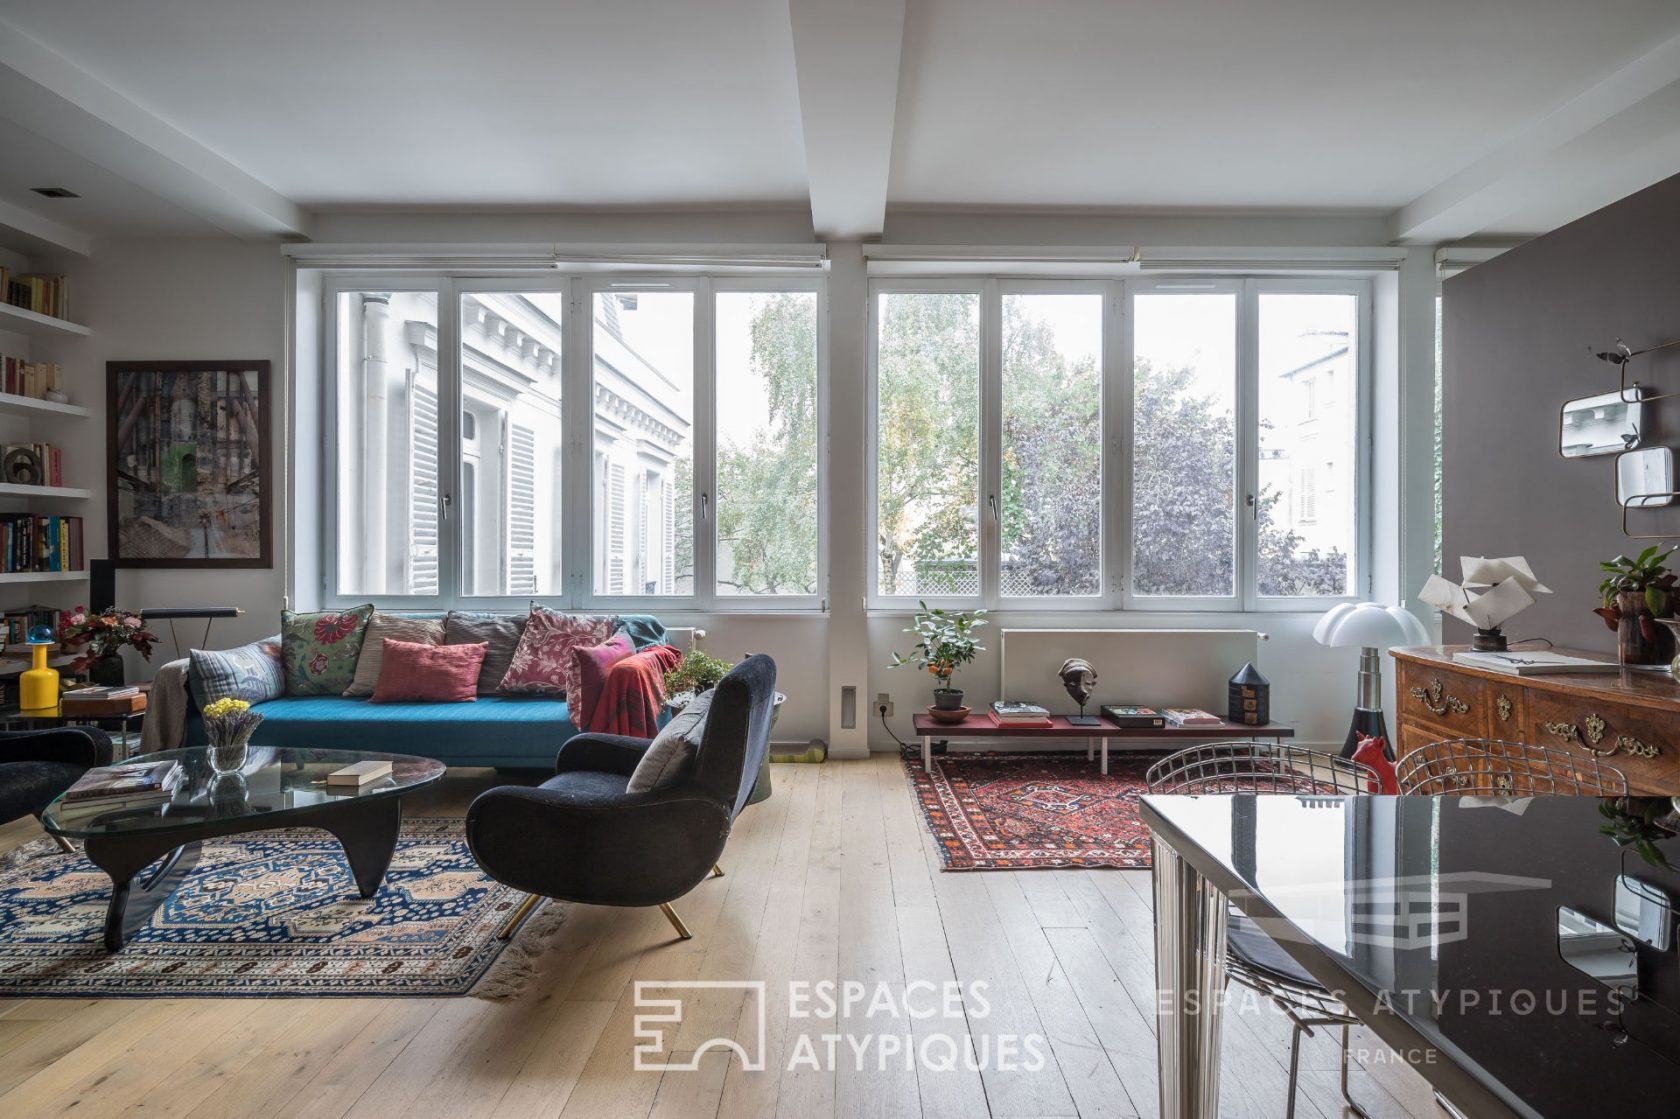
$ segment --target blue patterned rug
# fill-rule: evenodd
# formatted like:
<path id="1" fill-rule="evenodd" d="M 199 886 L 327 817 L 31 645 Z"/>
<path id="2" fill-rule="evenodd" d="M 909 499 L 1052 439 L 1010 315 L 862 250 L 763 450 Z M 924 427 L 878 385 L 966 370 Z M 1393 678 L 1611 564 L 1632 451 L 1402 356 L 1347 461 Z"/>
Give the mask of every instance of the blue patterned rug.
<path id="1" fill-rule="evenodd" d="M 61 854 L 44 838 L 21 848 L 0 870 L 0 996 L 126 997 L 339 995 L 344 996 L 501 996 L 514 993 L 533 970 L 533 952 L 559 926 L 565 907 L 550 903 L 528 922 L 512 944 L 494 936 L 523 895 L 484 876 L 468 851 L 460 819 L 405 819 L 399 845 L 380 891 L 370 900 L 358 897 L 340 846 L 326 833 L 302 829 L 236 835 L 204 842 L 198 866 L 116 956 L 104 951 L 102 933 L 111 880 L 80 855 Z"/>

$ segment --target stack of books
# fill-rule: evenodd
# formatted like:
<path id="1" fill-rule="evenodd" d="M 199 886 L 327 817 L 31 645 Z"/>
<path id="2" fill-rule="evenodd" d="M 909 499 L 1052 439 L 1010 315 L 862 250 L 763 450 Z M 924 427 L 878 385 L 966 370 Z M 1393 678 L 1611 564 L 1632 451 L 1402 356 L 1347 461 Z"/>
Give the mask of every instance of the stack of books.
<path id="1" fill-rule="evenodd" d="M 18 654 L 28 657 L 27 640 L 30 629 L 39 626 L 50 626 L 55 633 L 62 629 L 66 613 L 54 607 L 38 605 L 32 605 L 21 609 L 9 610 L 0 616 L 0 634 L 6 646 L 26 645 Z M 9 647 L 7 653 L 14 652 Z"/>
<path id="2" fill-rule="evenodd" d="M 0 516 L 0 571 L 8 573 L 82 571 L 85 566 L 82 517 L 73 516 L 46 516 L 25 513 Z"/>
<path id="3" fill-rule="evenodd" d="M 1048 710 L 1041 706 L 1025 702 L 1000 700 L 993 703 L 990 708 L 990 716 L 997 725 L 1004 727 L 1051 727 L 1052 723 Z"/>
<path id="4" fill-rule="evenodd" d="M 8 304 L 51 317 L 67 318 L 66 296 L 67 280 L 62 274 L 21 273 L 12 276 L 5 267 L 0 267 L 0 287 Z"/>
<path id="5" fill-rule="evenodd" d="M 63 802 L 66 807 L 110 809 L 146 807 L 170 802 L 184 774 L 177 761 L 138 763 L 92 769 L 85 774 L 64 794 Z"/>
<path id="6" fill-rule="evenodd" d="M 1612 674 L 1622 669 L 1618 662 L 1587 659 L 1548 651 L 1471 652 L 1455 652 L 1453 659 L 1458 662 L 1489 670 L 1517 676 L 1525 676 L 1576 673 Z"/>
<path id="7" fill-rule="evenodd" d="M 20 357 L 0 353 L 0 392 L 40 399 L 50 390 L 63 391 L 63 368 L 59 363 L 36 362 Z"/>
<path id="8" fill-rule="evenodd" d="M 80 688 L 62 692 L 59 709 L 67 716 L 74 715 L 82 717 L 126 714 L 144 710 L 146 705 L 146 697 L 138 685 L 126 685 L 114 687 L 100 686 Z"/>
<path id="9" fill-rule="evenodd" d="M 1166 726 L 1166 719 L 1161 710 L 1152 707 L 1136 705 L 1102 705 L 1101 710 L 1102 715 L 1115 725 L 1123 728 L 1152 729 Z"/>
<path id="10" fill-rule="evenodd" d="M 1202 709 L 1183 707 L 1167 707 L 1161 712 L 1170 725 L 1183 728 L 1218 727 L 1224 725 L 1224 720 Z"/>

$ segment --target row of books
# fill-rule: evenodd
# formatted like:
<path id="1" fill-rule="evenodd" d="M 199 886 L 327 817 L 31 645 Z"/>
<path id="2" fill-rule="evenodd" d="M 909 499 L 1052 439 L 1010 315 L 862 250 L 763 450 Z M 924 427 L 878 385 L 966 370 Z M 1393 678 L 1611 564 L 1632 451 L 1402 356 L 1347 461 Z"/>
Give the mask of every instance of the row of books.
<path id="1" fill-rule="evenodd" d="M 41 314 L 59 318 L 68 318 L 66 306 L 67 278 L 60 274 L 21 273 L 13 276 L 4 267 L 0 267 L 0 291 L 8 304 Z"/>
<path id="2" fill-rule="evenodd" d="M 0 572 L 9 573 L 82 571 L 85 567 L 83 525 L 81 517 L 24 514 L 0 514 Z"/>
<path id="3" fill-rule="evenodd" d="M 39 475 L 30 484 L 58 486 L 62 485 L 63 468 L 62 463 L 62 454 L 58 448 L 45 443 L 0 444 L 0 462 L 15 451 L 26 451 L 33 455 L 40 464 Z"/>
<path id="4" fill-rule="evenodd" d="M 4 645 L 8 648 L 26 643 L 29 630 L 38 626 L 48 626 L 56 633 L 62 629 L 64 613 L 52 607 L 33 605 L 20 610 L 9 611 L 0 617 L 0 631 L 4 637 Z"/>
<path id="5" fill-rule="evenodd" d="M 63 392 L 63 366 L 58 363 L 33 361 L 10 355 L 0 354 L 0 391 L 10 394 L 42 399 L 48 391 Z"/>
<path id="6" fill-rule="evenodd" d="M 1186 707 L 1170 707 L 1158 708 L 1136 705 L 1102 705 L 1101 714 L 1114 725 L 1125 728 L 1161 728 L 1169 726 L 1181 728 L 1224 726 L 1224 720 L 1202 709 Z M 994 723 L 1001 727 L 1050 727 L 1054 725 L 1048 709 L 1036 704 L 1017 701 L 995 701 L 988 712 Z"/>

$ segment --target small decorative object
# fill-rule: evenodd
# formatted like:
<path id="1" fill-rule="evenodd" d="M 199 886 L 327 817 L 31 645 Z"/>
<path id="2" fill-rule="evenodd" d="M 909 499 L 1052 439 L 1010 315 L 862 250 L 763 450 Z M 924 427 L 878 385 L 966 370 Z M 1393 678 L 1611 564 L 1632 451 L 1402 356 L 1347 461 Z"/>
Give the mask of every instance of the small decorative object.
<path id="1" fill-rule="evenodd" d="M 1230 722 L 1248 725 L 1264 725 L 1269 723 L 1269 682 L 1251 663 L 1247 663 L 1229 680 L 1228 697 L 1228 718 Z"/>
<path id="2" fill-rule="evenodd" d="M 674 698 L 684 694 L 697 695 L 714 687 L 734 666 L 728 662 L 713 657 L 698 649 L 690 649 L 676 667 L 664 675 L 663 680 L 666 696 Z"/>
<path id="3" fill-rule="evenodd" d="M 1477 651 L 1506 651 L 1507 642 L 1501 628 L 1510 618 L 1534 603 L 1536 594 L 1550 594 L 1550 589 L 1539 583 L 1525 558 L 1516 556 L 1495 559 L 1461 556 L 1462 584 L 1456 584 L 1438 575 L 1431 575 L 1418 595 L 1423 602 L 1476 627 L 1471 647 Z M 1473 595 L 1472 588 L 1489 588 Z"/>
<path id="4" fill-rule="evenodd" d="M 1095 716 L 1085 716 L 1084 709 L 1090 698 L 1097 676 L 1089 662 L 1081 658 L 1070 658 L 1064 662 L 1058 673 L 1068 694 L 1079 704 L 1080 715 L 1066 719 L 1070 726 L 1088 727 L 1101 725 L 1101 720 Z"/>
<path id="5" fill-rule="evenodd" d="M 1357 604 L 1342 603 L 1329 610 L 1315 626 L 1313 637 L 1321 644 L 1333 647 L 1361 647 L 1360 666 L 1354 716 L 1340 756 L 1352 758 L 1362 735 L 1389 741 L 1382 704 L 1380 648 L 1408 644 L 1427 644 L 1428 636 L 1420 621 L 1401 607 L 1365 602 Z"/>
<path id="6" fill-rule="evenodd" d="M 272 567 L 270 362 L 262 360 L 171 362 L 111 362 L 107 364 L 107 502 L 109 559 L 118 567 L 191 568 Z"/>
<path id="7" fill-rule="evenodd" d="M 1622 554 L 1599 564 L 1606 576 L 1598 587 L 1602 605 L 1594 610 L 1618 636 L 1619 663 L 1636 666 L 1671 663 L 1676 657 L 1676 634 L 1657 624 L 1658 619 L 1674 616 L 1677 594 L 1675 587 L 1680 577 L 1667 569 L 1666 562 L 1678 549 L 1661 550 L 1654 544 L 1632 558 Z"/>
<path id="8" fill-rule="evenodd" d="M 59 704 L 60 675 L 57 670 L 48 666 L 48 652 L 56 643 L 51 626 L 40 625 L 30 629 L 27 639 L 32 659 L 31 667 L 20 674 L 19 707 L 26 710 L 54 709 Z"/>
<path id="9" fill-rule="evenodd" d="M 903 632 L 918 635 L 919 640 L 907 656 L 893 652 L 892 667 L 910 664 L 935 676 L 938 684 L 934 691 L 934 708 L 953 710 L 962 707 L 963 692 L 950 686 L 955 670 L 973 661 L 978 653 L 984 650 L 972 632 L 986 623 L 983 618 L 985 611 L 948 611 L 938 608 L 929 609 L 924 601 L 919 601 L 913 625 Z"/>
<path id="10" fill-rule="evenodd" d="M 62 636 L 67 647 L 81 650 L 71 667 L 73 672 L 85 672 L 94 683 L 107 686 L 118 686 L 124 682 L 124 670 L 120 652 L 124 647 L 133 647 L 148 661 L 156 636 L 149 631 L 138 613 L 114 607 L 96 614 L 79 605 L 67 619 Z"/>
<path id="11" fill-rule="evenodd" d="M 247 746 L 254 732 L 263 720 L 263 715 L 252 710 L 248 702 L 240 699 L 224 698 L 206 705 L 202 712 L 206 736 L 210 748 L 212 768 L 221 775 L 239 771 L 246 761 Z"/>
<path id="12" fill-rule="evenodd" d="M 46 390 L 43 394 L 43 399 L 50 402 L 64 404 L 69 402 L 68 396 L 60 390 L 55 388 Z"/>
<path id="13" fill-rule="evenodd" d="M 1610 822 L 1598 828 L 1601 833 L 1611 837 L 1620 848 L 1633 847 L 1644 861 L 1654 867 L 1677 870 L 1656 843 L 1674 839 L 1680 832 L 1680 808 L 1673 797 L 1625 796 L 1601 799 L 1598 811 Z"/>
<path id="14" fill-rule="evenodd" d="M 1641 393 L 1636 390 L 1625 396 L 1618 392 L 1566 401 L 1560 409 L 1560 453 L 1567 458 L 1594 456 L 1632 450 L 1640 444 L 1643 416 Z"/>
<path id="15" fill-rule="evenodd" d="M 0 475 L 6 483 L 20 485 L 42 485 L 46 479 L 40 456 L 29 448 L 15 447 L 6 451 L 0 462 Z"/>

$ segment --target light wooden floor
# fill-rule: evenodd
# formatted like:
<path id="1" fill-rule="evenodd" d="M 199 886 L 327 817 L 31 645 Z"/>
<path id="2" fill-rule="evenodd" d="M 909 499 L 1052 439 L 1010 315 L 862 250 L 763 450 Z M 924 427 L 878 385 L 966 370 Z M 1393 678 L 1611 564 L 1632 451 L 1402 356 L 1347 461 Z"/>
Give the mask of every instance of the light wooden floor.
<path id="1" fill-rule="evenodd" d="M 658 912 L 573 906 L 538 978 L 518 1000 L 438 999 L 0 1000 L 0 1116 L 319 1116 L 582 1117 L 771 1116 L 1150 1116 L 1156 1113 L 1149 875 L 1146 871 L 943 872 L 895 757 L 867 761 L 775 767 L 775 796 L 744 814 L 725 856 L 726 877 L 705 882 L 677 905 L 696 938 L 678 943 Z M 785 1012 L 787 980 L 856 980 L 900 992 L 913 981 L 986 981 L 989 1015 L 972 1004 L 954 1026 L 977 1037 L 1042 1034 L 1049 1059 L 1039 1071 L 917 1071 L 896 1058 L 881 1070 L 868 1050 L 861 1071 L 843 1042 L 835 1069 L 788 1068 L 795 1036 L 832 1033 L 950 1034 L 951 1020 L 790 1020 Z M 633 1072 L 633 980 L 766 980 L 768 992 L 767 1072 L 743 1072 L 724 1052 L 705 1053 L 694 1072 Z M 1289 1031 L 1278 1012 L 1248 1006 L 1226 1018 L 1223 1112 L 1230 1115 L 1282 1119 Z M 1376 1117 L 1436 1115 L 1424 1083 L 1369 1035 L 1355 1035 L 1368 1068 L 1355 1074 L 1353 1092 Z M 741 991 L 712 990 L 691 998 L 670 1049 L 688 1052 L 712 1036 L 751 1036 L 755 1020 Z M 1339 1117 L 1334 1043 L 1325 1036 L 1305 1043 L 1301 1117 Z M 468 771 L 411 805 L 414 814 L 457 813 L 489 779 Z M 0 851 L 39 834 L 30 820 L 0 828 Z"/>

